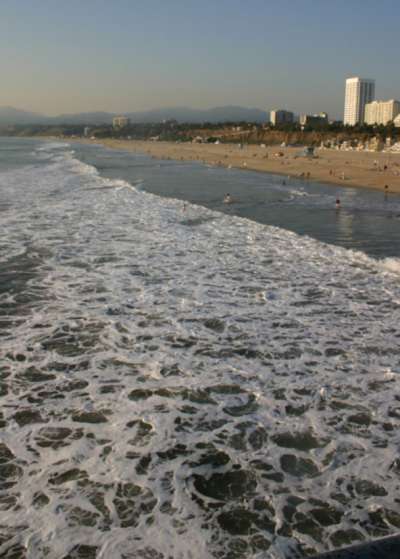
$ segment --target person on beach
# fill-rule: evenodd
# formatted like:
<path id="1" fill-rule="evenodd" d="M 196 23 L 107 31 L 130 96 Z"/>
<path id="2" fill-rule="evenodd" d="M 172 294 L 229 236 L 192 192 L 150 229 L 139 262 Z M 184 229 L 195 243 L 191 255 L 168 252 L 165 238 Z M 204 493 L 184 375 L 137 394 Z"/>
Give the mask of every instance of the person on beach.
<path id="1" fill-rule="evenodd" d="M 228 193 L 224 195 L 223 203 L 228 204 L 232 203 L 232 198 L 230 194 Z"/>
<path id="2" fill-rule="evenodd" d="M 341 205 L 340 199 L 338 197 L 336 200 L 335 206 L 337 210 L 340 209 Z"/>
<path id="3" fill-rule="evenodd" d="M 388 196 L 389 188 L 387 184 L 384 187 L 384 196 L 385 202 L 388 198 Z"/>

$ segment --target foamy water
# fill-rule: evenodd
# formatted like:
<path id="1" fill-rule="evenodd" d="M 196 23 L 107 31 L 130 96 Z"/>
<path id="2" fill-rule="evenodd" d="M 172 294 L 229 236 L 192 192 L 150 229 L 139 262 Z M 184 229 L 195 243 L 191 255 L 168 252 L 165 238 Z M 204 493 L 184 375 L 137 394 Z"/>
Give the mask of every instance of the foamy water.
<path id="1" fill-rule="evenodd" d="M 102 178 L 94 168 L 78 161 L 67 144 L 54 143 L 35 151 L 38 162 L 0 173 L 2 236 L 0 243 L 1 428 L 0 461 L 0 556 L 59 559 L 65 557 L 131 558 L 296 557 L 396 532 L 400 527 L 398 495 L 400 467 L 398 455 L 400 412 L 399 373 L 400 265 L 395 257 L 380 261 L 283 230 L 227 215 L 142 192 L 126 182 Z"/>

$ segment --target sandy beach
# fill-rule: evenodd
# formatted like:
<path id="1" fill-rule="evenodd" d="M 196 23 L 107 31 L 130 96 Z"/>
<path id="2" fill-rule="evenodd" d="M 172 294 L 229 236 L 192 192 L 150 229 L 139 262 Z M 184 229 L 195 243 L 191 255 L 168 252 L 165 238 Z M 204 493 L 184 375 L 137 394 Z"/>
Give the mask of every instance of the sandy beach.
<path id="1" fill-rule="evenodd" d="M 265 148 L 257 145 L 246 145 L 241 149 L 237 144 L 201 144 L 104 139 L 95 141 L 109 148 L 145 153 L 155 158 L 203 162 L 210 165 L 239 168 L 299 177 L 303 176 L 309 180 L 318 181 L 342 186 L 371 188 L 383 191 L 388 184 L 388 191 L 394 193 L 400 193 L 400 153 L 338 151 L 325 149 L 319 149 L 315 151 L 317 157 L 312 160 L 301 156 L 302 148 L 296 147 L 289 147 L 283 148 L 275 146 Z"/>

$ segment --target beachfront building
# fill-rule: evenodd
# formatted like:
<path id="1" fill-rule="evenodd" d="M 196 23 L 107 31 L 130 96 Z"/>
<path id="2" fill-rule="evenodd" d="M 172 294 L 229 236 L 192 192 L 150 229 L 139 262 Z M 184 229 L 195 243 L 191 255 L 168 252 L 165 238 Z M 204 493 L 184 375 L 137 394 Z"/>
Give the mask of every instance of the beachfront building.
<path id="1" fill-rule="evenodd" d="M 398 114 L 394 119 L 393 121 L 395 126 L 396 127 L 400 127 L 400 114 Z"/>
<path id="2" fill-rule="evenodd" d="M 396 116 L 400 114 L 400 102 L 396 100 L 390 100 L 386 101 L 374 101 L 365 105 L 365 123 L 371 125 L 377 124 L 380 125 L 385 125 L 390 122 L 394 120 Z"/>
<path id="3" fill-rule="evenodd" d="M 270 121 L 274 126 L 284 124 L 290 124 L 294 122 L 294 113 L 290 111 L 284 110 L 280 109 L 282 110 L 272 110 L 270 113 Z"/>
<path id="4" fill-rule="evenodd" d="M 328 114 L 324 112 L 323 112 L 316 114 L 312 115 L 308 115 L 304 114 L 300 115 L 300 119 L 299 122 L 301 126 L 320 126 L 326 124 L 328 124 Z"/>
<path id="5" fill-rule="evenodd" d="M 354 77 L 346 79 L 344 113 L 344 124 L 352 126 L 363 123 L 365 114 L 365 106 L 373 101 L 375 94 L 375 81 L 370 79 L 365 79 L 357 77 Z"/>
<path id="6" fill-rule="evenodd" d="M 130 119 L 124 116 L 118 116 L 113 118 L 113 128 L 115 129 L 119 129 L 124 128 L 130 125 Z"/>

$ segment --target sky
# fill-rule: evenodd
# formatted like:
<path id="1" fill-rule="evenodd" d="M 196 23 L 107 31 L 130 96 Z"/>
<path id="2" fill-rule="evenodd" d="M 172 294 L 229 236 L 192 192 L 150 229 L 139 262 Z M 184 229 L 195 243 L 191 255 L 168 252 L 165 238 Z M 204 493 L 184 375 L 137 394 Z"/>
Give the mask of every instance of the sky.
<path id="1" fill-rule="evenodd" d="M 376 97 L 400 99 L 400 0 L 252 0 L 0 0 L 0 106 L 10 106 L 51 115 L 88 111 L 126 112 L 178 106 L 205 108 L 226 105 L 238 105 L 263 109 L 287 108 L 299 113 L 327 112 L 334 118 L 342 118 L 345 77 L 358 76 L 376 78 Z"/>

